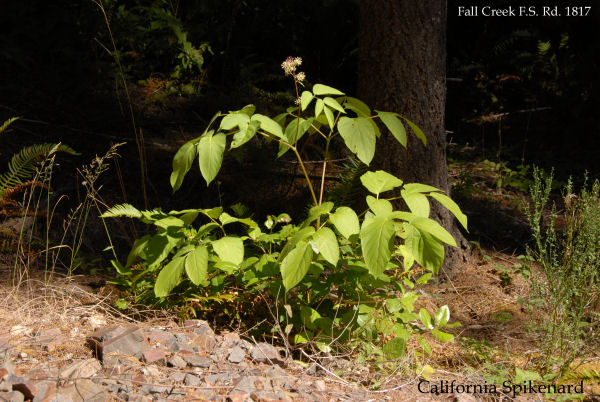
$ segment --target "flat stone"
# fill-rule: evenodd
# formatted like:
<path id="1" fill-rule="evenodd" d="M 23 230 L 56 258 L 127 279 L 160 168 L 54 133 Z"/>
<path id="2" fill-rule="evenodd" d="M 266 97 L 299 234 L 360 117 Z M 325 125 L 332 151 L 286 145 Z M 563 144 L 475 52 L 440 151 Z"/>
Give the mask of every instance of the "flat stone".
<path id="1" fill-rule="evenodd" d="M 183 355 L 183 358 L 190 366 L 195 367 L 208 368 L 214 363 L 212 359 L 209 358 L 204 356 L 193 355 L 189 355 L 185 354 L 187 355 Z"/>
<path id="2" fill-rule="evenodd" d="M 239 334 L 238 334 L 234 332 L 230 332 L 232 333 L 227 333 L 223 335 L 223 344 L 226 345 L 233 346 L 238 344 L 240 340 Z"/>
<path id="3" fill-rule="evenodd" d="M 5 402 L 3 401 L 10 402 L 23 402 L 25 398 L 23 394 L 21 392 L 15 391 L 11 391 L 9 392 L 0 392 L 0 401 Z"/>
<path id="4" fill-rule="evenodd" d="M 202 382 L 201 378 L 192 374 L 188 374 L 190 373 L 186 374 L 184 380 L 184 384 L 188 386 L 194 386 L 196 387 L 201 386 Z"/>
<path id="5" fill-rule="evenodd" d="M 143 354 L 143 361 L 146 363 L 154 363 L 163 365 L 166 364 L 166 360 L 167 356 L 166 352 L 163 349 L 159 348 L 154 348 L 152 349 L 146 350 Z"/>
<path id="6" fill-rule="evenodd" d="M 258 401 L 263 402 L 270 402 L 291 401 L 291 398 L 287 397 L 284 393 L 278 393 L 267 391 L 258 391 L 251 394 L 251 398 Z"/>
<path id="7" fill-rule="evenodd" d="M 147 338 L 150 344 L 157 344 L 166 345 L 175 340 L 175 336 L 171 333 L 167 331 L 161 330 L 153 329 L 147 332 Z"/>
<path id="8" fill-rule="evenodd" d="M 196 334 L 190 343 L 190 345 L 196 349 L 197 347 L 199 352 L 204 352 L 208 354 L 212 353 L 217 344 L 217 341 L 215 336 L 208 333 L 203 334 Z"/>
<path id="9" fill-rule="evenodd" d="M 327 390 L 327 388 L 326 384 L 324 380 L 315 380 L 317 381 L 313 381 L 311 385 L 314 389 L 318 391 L 323 392 Z"/>
<path id="10" fill-rule="evenodd" d="M 57 390 L 57 394 L 52 398 L 57 401 L 67 401 L 71 400 L 74 401 L 97 402 L 104 402 L 108 399 L 108 395 L 105 389 L 101 386 L 88 379 L 77 379 L 71 384 L 65 386 Z"/>
<path id="11" fill-rule="evenodd" d="M 168 360 L 167 364 L 172 367 L 179 368 L 184 368 L 187 366 L 187 362 L 180 356 L 178 355 L 174 355 Z"/>
<path id="12" fill-rule="evenodd" d="M 84 360 L 75 362 L 67 366 L 62 368 L 59 373 L 59 377 L 62 379 L 85 378 L 88 378 L 93 376 L 101 370 L 102 368 L 98 360 L 94 358 Z"/>
<path id="13" fill-rule="evenodd" d="M 55 382 L 43 380 L 42 381 L 19 377 L 19 379 L 14 379 L 12 382 L 12 388 L 14 391 L 18 391 L 24 395 L 26 399 L 33 399 L 36 395 L 40 394 L 44 394 L 50 390 L 51 388 L 55 388 L 56 386 Z"/>
<path id="14" fill-rule="evenodd" d="M 231 374 L 227 372 L 223 372 L 221 373 L 213 374 L 206 376 L 205 380 L 208 384 L 213 385 L 217 384 L 218 383 L 222 385 L 229 385 L 231 381 Z"/>
<path id="15" fill-rule="evenodd" d="M 191 353 L 191 354 L 195 353 L 191 344 L 184 340 L 179 340 L 175 337 L 167 346 L 169 352 L 178 353 L 176 352 L 183 353 Z"/>
<path id="16" fill-rule="evenodd" d="M 185 378 L 186 374 L 187 373 L 179 372 L 173 372 L 168 378 L 169 380 L 177 382 L 183 382 Z"/>
<path id="17" fill-rule="evenodd" d="M 242 376 L 239 380 L 235 385 L 232 392 L 238 391 L 234 393 L 245 393 L 250 394 L 254 392 L 264 390 L 268 391 L 272 391 L 271 381 L 267 378 L 258 376 Z"/>
<path id="18" fill-rule="evenodd" d="M 94 352 L 98 359 L 102 360 L 105 354 L 114 353 L 119 353 L 134 356 L 140 358 L 147 349 L 147 345 L 144 333 L 142 329 L 137 327 L 112 326 L 96 331 L 87 338 L 87 342 Z"/>
<path id="19" fill-rule="evenodd" d="M 245 352 L 241 347 L 237 346 L 231 350 L 231 351 L 228 357 L 228 361 L 234 363 L 239 363 L 243 361 L 245 357 Z"/>
<path id="20" fill-rule="evenodd" d="M 281 363 L 283 362 L 279 354 L 279 352 L 273 345 L 266 343 L 262 342 L 255 345 L 251 350 L 251 355 L 252 359 L 258 362 L 267 363 Z"/>

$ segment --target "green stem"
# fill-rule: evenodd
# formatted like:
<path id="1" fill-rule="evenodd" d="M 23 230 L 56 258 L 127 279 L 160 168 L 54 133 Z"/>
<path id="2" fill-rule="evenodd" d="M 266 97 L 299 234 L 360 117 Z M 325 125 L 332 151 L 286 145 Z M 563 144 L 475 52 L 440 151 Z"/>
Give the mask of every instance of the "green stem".
<path id="1" fill-rule="evenodd" d="M 319 204 L 311 182 L 303 162 L 301 157 L 297 150 L 297 148 L 293 146 L 290 147 L 295 154 L 298 160 L 310 190 L 315 206 L 318 206 Z"/>

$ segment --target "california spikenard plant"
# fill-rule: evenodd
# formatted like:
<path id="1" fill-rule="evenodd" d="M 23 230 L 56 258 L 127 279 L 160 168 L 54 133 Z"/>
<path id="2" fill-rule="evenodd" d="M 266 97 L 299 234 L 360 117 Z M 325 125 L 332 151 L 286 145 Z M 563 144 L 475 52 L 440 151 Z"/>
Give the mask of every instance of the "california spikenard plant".
<path id="1" fill-rule="evenodd" d="M 309 343 L 326 352 L 336 345 L 368 344 L 370 356 L 399 357 L 404 353 L 407 340 L 415 335 L 425 351 L 432 351 L 421 333 L 430 330 L 439 340 L 452 341 L 454 336 L 440 329 L 448 326 L 450 314 L 446 305 L 432 316 L 424 309 L 416 313 L 414 304 L 418 297 L 413 287 L 427 282 L 439 269 L 444 259 L 444 244 L 456 246 L 454 239 L 442 226 L 429 218 L 431 198 L 450 210 L 465 228 L 468 220 L 454 202 L 437 188 L 419 183 L 406 183 L 385 171 L 368 171 L 361 176 L 361 182 L 371 194 L 366 197 L 368 210 L 360 213 L 346 206 L 323 202 L 324 184 L 315 189 L 305 168 L 299 145 L 301 140 L 315 135 L 324 145 L 322 172 L 324 178 L 332 141 L 340 140 L 367 166 L 374 157 L 376 140 L 381 134 L 375 120 L 379 119 L 402 145 L 406 146 L 405 122 L 425 145 L 425 135 L 415 124 L 394 113 L 377 111 L 373 114 L 366 104 L 322 83 L 299 93 L 305 75 L 295 70 L 302 60 L 289 58 L 281 66 L 294 80 L 298 103 L 274 118 L 256 113 L 253 104 L 229 113 L 215 115 L 202 135 L 184 144 L 174 157 L 171 184 L 176 191 L 197 157 L 205 183 L 213 181 L 221 167 L 224 151 L 240 147 L 256 137 L 279 143 L 278 157 L 291 150 L 300 165 L 314 204 L 303 222 L 292 224 L 289 215 L 269 216 L 262 225 L 242 215 L 238 207 L 230 214 L 221 207 L 164 212 L 159 209 L 144 212 L 126 204 L 110 208 L 102 217 L 128 216 L 156 226 L 156 233 L 136 240 L 125 264 L 114 263 L 121 275 L 139 292 L 142 281 L 162 301 L 182 299 L 201 308 L 226 300 L 242 300 L 240 310 L 250 309 L 258 293 L 275 304 L 279 333 L 296 344 Z M 394 210 L 391 200 L 402 197 L 410 211 Z M 400 188 L 400 197 L 385 198 L 385 194 Z M 194 226 L 199 217 L 203 223 Z"/>

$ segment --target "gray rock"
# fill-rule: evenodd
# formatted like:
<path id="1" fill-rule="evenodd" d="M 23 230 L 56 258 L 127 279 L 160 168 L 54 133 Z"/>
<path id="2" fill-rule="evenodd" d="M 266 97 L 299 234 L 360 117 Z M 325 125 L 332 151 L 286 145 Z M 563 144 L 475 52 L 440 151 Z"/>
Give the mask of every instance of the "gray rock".
<path id="1" fill-rule="evenodd" d="M 184 384 L 188 386 L 194 386 L 196 387 L 201 386 L 202 382 L 202 380 L 197 376 L 188 373 L 187 375 L 186 373 L 184 380 Z"/>
<path id="2" fill-rule="evenodd" d="M 175 372 L 170 375 L 169 375 L 168 379 L 175 382 L 183 382 L 185 378 L 186 374 L 187 373 L 179 372 Z"/>
<path id="3" fill-rule="evenodd" d="M 265 377 L 255 376 L 242 376 L 239 380 L 235 385 L 232 392 L 237 390 L 236 394 L 243 393 L 251 394 L 257 391 L 272 391 L 271 381 Z"/>
<path id="4" fill-rule="evenodd" d="M 154 377 L 160 377 L 162 376 L 162 372 L 154 365 L 148 365 L 142 369 L 142 373 L 147 376 Z"/>
<path id="5" fill-rule="evenodd" d="M 231 374 L 226 372 L 222 372 L 222 373 L 213 374 L 206 376 L 206 382 L 211 385 L 219 384 L 224 385 L 229 385 L 231 382 Z"/>
<path id="6" fill-rule="evenodd" d="M 245 352 L 241 347 L 237 346 L 231 350 L 231 351 L 228 357 L 228 361 L 234 363 L 239 363 L 243 361 L 245 357 Z"/>
<path id="7" fill-rule="evenodd" d="M 255 345 L 251 350 L 251 355 L 252 359 L 258 362 L 267 363 L 282 363 L 283 361 L 280 356 L 278 350 L 273 346 L 267 343 L 262 342 Z"/>
<path id="8" fill-rule="evenodd" d="M 183 358 L 190 366 L 195 367 L 208 368 L 213 364 L 213 360 L 211 358 L 203 356 L 193 355 L 187 355 L 187 354 L 183 356 Z"/>
<path id="9" fill-rule="evenodd" d="M 87 338 L 87 343 L 101 361 L 104 355 L 111 353 L 119 353 L 125 355 L 135 356 L 140 359 L 148 347 L 147 345 L 144 333 L 142 329 L 137 327 L 113 326 L 101 329 L 95 332 Z"/>
<path id="10" fill-rule="evenodd" d="M 315 380 L 317 381 L 313 381 L 311 385 L 314 389 L 318 391 L 323 392 L 327 390 L 327 388 L 326 384 L 324 380 Z"/>
<path id="11" fill-rule="evenodd" d="M 81 378 L 88 378 L 93 376 L 101 370 L 102 368 L 99 362 L 93 358 L 75 362 L 69 365 L 62 368 L 59 373 L 59 377 L 64 380 L 64 379 Z"/>
<path id="12" fill-rule="evenodd" d="M 5 402 L 3 401 L 10 402 L 23 402 L 25 398 L 23 394 L 21 392 L 15 391 L 11 391 L 9 392 L 0 392 L 0 401 Z"/>
<path id="13" fill-rule="evenodd" d="M 167 364 L 172 367 L 179 368 L 184 368 L 187 366 L 187 362 L 180 356 L 178 355 L 174 355 L 168 360 Z"/>

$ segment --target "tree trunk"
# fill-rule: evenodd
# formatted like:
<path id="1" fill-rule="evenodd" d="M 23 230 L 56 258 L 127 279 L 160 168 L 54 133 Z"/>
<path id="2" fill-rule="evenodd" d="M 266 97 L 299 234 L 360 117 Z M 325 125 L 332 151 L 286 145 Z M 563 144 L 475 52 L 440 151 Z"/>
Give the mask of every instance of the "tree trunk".
<path id="1" fill-rule="evenodd" d="M 393 136 L 384 134 L 379 140 L 373 166 L 387 171 L 399 177 L 406 182 L 418 182 L 435 186 L 449 193 L 446 153 L 446 136 L 444 122 L 446 87 L 446 29 L 447 9 L 446 0 L 362 0 L 360 12 L 359 65 L 359 97 L 377 110 L 396 112 L 416 123 L 427 136 L 427 147 L 413 135 L 408 134 L 408 146 L 405 150 Z M 447 247 L 444 268 L 448 273 L 461 257 L 463 248 L 467 248 L 468 244 L 460 232 L 451 214 L 432 199 L 432 216 L 451 232 L 460 248 Z"/>

